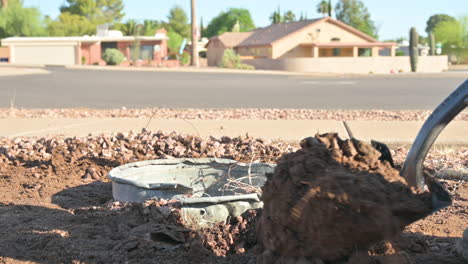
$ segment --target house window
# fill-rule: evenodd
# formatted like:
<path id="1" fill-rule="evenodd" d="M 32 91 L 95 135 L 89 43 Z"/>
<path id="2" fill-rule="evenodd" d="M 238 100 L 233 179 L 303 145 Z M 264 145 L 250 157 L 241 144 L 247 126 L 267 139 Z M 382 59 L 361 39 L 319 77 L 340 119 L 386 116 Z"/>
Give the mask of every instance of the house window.
<path id="1" fill-rule="evenodd" d="M 372 49 L 370 48 L 359 48 L 358 51 L 358 56 L 361 57 L 370 57 L 372 54 Z"/>
<path id="2" fill-rule="evenodd" d="M 117 49 L 117 42 L 102 42 L 101 45 L 101 56 L 103 56 L 106 50 L 109 49 Z"/>
<path id="3" fill-rule="evenodd" d="M 335 37 L 330 40 L 333 42 L 340 42 L 340 38 Z"/>
<path id="4" fill-rule="evenodd" d="M 154 58 L 154 46 L 152 45 L 142 45 L 141 50 L 140 59 L 146 61 L 152 61 Z"/>
<path id="5" fill-rule="evenodd" d="M 154 46 L 152 45 L 141 45 L 140 48 L 139 52 L 134 50 L 134 46 L 132 44 L 131 49 L 132 58 L 134 53 L 135 52 L 139 53 L 137 56 L 139 60 L 148 61 L 152 61 L 154 58 Z"/>
<path id="6" fill-rule="evenodd" d="M 334 48 L 333 51 L 333 56 L 341 56 L 341 49 L 339 48 Z"/>

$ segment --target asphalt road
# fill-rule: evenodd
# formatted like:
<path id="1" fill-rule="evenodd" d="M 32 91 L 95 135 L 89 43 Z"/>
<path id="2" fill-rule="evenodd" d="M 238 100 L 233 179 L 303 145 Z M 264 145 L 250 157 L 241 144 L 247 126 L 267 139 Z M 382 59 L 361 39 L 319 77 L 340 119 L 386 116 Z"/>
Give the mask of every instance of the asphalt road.
<path id="1" fill-rule="evenodd" d="M 78 107 L 99 108 L 119 108 L 124 106 L 130 108 L 162 107 L 175 108 L 297 108 L 320 109 L 382 109 L 387 110 L 410 109 L 433 109 L 454 89 L 465 80 L 462 76 L 452 76 L 432 78 L 414 77 L 395 78 L 387 77 L 334 77 L 322 78 L 307 76 L 268 75 L 252 74 L 212 73 L 120 71 L 104 71 L 50 68 L 51 74 L 4 77 L 0 77 L 0 108 L 8 108 L 12 103 L 15 107 L 30 108 L 74 108 Z"/>

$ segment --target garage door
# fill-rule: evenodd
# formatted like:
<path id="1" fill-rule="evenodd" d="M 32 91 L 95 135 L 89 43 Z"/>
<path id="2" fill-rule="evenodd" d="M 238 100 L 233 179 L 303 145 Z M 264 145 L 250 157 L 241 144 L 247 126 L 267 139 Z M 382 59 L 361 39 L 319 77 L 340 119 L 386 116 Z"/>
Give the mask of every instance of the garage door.
<path id="1" fill-rule="evenodd" d="M 57 46 L 15 46 L 14 49 L 15 63 L 35 64 L 62 65 L 71 65 L 75 64 L 75 46 L 67 45 L 69 46 Z"/>

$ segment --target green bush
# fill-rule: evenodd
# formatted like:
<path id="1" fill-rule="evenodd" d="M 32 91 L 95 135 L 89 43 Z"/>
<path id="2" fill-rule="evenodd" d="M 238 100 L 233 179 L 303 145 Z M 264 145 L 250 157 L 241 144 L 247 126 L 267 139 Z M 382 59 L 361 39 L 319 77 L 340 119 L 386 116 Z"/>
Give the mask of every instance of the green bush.
<path id="1" fill-rule="evenodd" d="M 125 58 L 123 54 L 117 49 L 113 49 L 109 48 L 111 49 L 106 49 L 103 56 L 103 60 L 105 61 L 107 65 L 118 65 L 123 62 Z"/>
<path id="2" fill-rule="evenodd" d="M 401 50 L 397 50 L 395 55 L 398 56 L 405 56 L 405 52 Z"/>
<path id="3" fill-rule="evenodd" d="M 240 56 L 232 49 L 226 49 L 224 52 L 221 62 L 219 66 L 223 68 L 237 69 L 248 70 L 252 70 L 256 69 L 253 66 L 245 64 L 242 63 L 241 60 Z"/>
<path id="4" fill-rule="evenodd" d="M 182 65 L 185 65 L 190 64 L 191 57 L 189 53 L 184 52 L 182 55 L 181 61 Z"/>

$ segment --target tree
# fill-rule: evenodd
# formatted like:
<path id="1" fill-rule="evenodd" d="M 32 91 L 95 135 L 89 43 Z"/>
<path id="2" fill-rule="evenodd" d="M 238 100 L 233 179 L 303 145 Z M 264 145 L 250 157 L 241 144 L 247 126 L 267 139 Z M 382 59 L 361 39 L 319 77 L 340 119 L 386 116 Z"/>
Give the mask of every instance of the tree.
<path id="1" fill-rule="evenodd" d="M 206 37 L 210 38 L 227 32 L 231 31 L 236 23 L 239 22 L 240 28 L 240 32 L 247 32 L 256 28 L 254 24 L 250 13 L 247 9 L 239 8 L 231 8 L 226 11 L 222 11 L 219 15 L 212 19 L 206 29 Z"/>
<path id="2" fill-rule="evenodd" d="M 270 20 L 272 24 L 275 24 L 282 23 L 284 20 L 283 16 L 281 14 L 280 7 L 277 7 L 279 8 L 270 15 Z"/>
<path id="3" fill-rule="evenodd" d="M 455 55 L 454 57 L 457 63 L 464 63 L 468 62 L 468 16 L 464 16 L 454 21 L 449 20 L 438 23 L 434 29 L 433 28 L 433 33 L 437 42 L 443 43 L 443 54 Z"/>
<path id="4" fill-rule="evenodd" d="M 124 7 L 123 0 L 66 0 L 67 4 L 61 7 L 60 10 L 62 12 L 68 12 L 72 14 L 83 16 L 90 20 L 94 24 L 111 23 L 120 22 L 125 15 L 123 11 Z"/>
<path id="5" fill-rule="evenodd" d="M 206 36 L 205 29 L 203 21 L 203 19 L 204 18 L 200 17 L 200 27 L 199 25 L 200 31 L 200 35 L 202 38 Z"/>
<path id="6" fill-rule="evenodd" d="M 40 36 L 45 34 L 43 23 L 39 10 L 35 8 L 27 8 L 23 7 L 22 2 L 18 0 L 14 1 L 10 0 L 7 7 L 0 9 L 0 38 L 3 38 L 13 36 Z"/>
<path id="7" fill-rule="evenodd" d="M 133 36 L 136 31 L 136 27 L 137 27 L 138 23 L 137 21 L 133 19 L 129 19 L 124 23 L 120 23 L 114 24 L 113 28 L 120 31 L 126 36 Z"/>
<path id="8" fill-rule="evenodd" d="M 163 27 L 162 22 L 157 20 L 144 20 L 142 24 L 141 25 L 141 30 L 140 34 L 143 36 L 153 36 L 155 35 L 157 30 Z M 129 19 L 124 23 L 118 23 L 114 24 L 112 28 L 120 31 L 126 36 L 132 36 L 134 35 L 136 31 L 137 25 L 139 25 L 138 21 L 133 19 Z"/>
<path id="9" fill-rule="evenodd" d="M 459 47 L 463 46 L 463 27 L 461 23 L 457 20 L 453 21 L 446 20 L 448 21 L 439 22 L 433 30 L 434 35 L 438 42 L 442 43 L 444 46 L 444 48 Z"/>
<path id="10" fill-rule="evenodd" d="M 82 16 L 71 14 L 69 12 L 65 12 L 60 14 L 57 20 L 46 19 L 46 23 L 48 35 L 53 36 L 76 36 L 91 35 L 95 34 L 96 30 L 95 26 L 86 18 Z"/>
<path id="11" fill-rule="evenodd" d="M 238 20 L 231 30 L 231 32 L 240 32 L 240 22 L 239 24 Z"/>
<path id="12" fill-rule="evenodd" d="M 432 15 L 428 20 L 427 22 L 426 31 L 428 34 L 432 32 L 433 32 L 434 28 L 440 23 L 445 21 L 449 21 L 453 22 L 457 20 L 453 17 L 445 14 L 435 14 L 437 15 Z"/>
<path id="13" fill-rule="evenodd" d="M 324 16 L 329 15 L 327 16 L 331 17 L 332 7 L 331 0 L 322 0 L 317 6 L 317 12 L 322 14 Z"/>
<path id="14" fill-rule="evenodd" d="M 167 36 L 168 36 L 169 39 L 167 43 L 169 51 L 170 56 L 173 57 L 177 57 L 177 55 L 179 52 L 180 47 L 183 41 L 183 37 L 178 34 L 178 33 L 171 31 L 169 31 Z"/>
<path id="15" fill-rule="evenodd" d="M 337 4 L 335 8 L 336 14 L 336 18 L 341 21 L 369 35 L 377 39 L 377 29 L 374 22 L 371 18 L 370 13 L 361 0 L 340 0 Z"/>
<path id="16" fill-rule="evenodd" d="M 141 32 L 143 36 L 155 36 L 157 30 L 161 28 L 162 28 L 162 24 L 160 21 L 156 20 L 144 20 L 142 25 L 143 27 Z"/>
<path id="17" fill-rule="evenodd" d="M 171 31 L 176 33 L 184 38 L 189 38 L 191 34 L 190 31 L 191 31 L 190 26 L 188 22 L 188 17 L 186 13 L 181 7 L 177 6 L 176 6 L 171 9 L 168 17 L 167 30 Z"/>
<path id="18" fill-rule="evenodd" d="M 289 22 L 293 22 L 296 21 L 296 17 L 294 13 L 290 10 L 286 12 L 285 12 L 283 17 L 283 21 L 287 23 Z"/>

